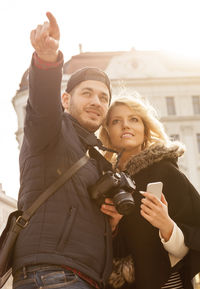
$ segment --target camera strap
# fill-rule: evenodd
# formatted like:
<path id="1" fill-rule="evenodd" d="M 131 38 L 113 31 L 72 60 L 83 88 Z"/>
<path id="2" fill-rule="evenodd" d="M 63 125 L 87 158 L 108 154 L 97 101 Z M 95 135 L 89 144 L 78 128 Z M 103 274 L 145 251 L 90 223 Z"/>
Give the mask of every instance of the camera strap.
<path id="1" fill-rule="evenodd" d="M 112 164 L 104 158 L 104 157 L 98 150 L 93 147 L 90 147 L 89 150 L 89 156 L 97 161 L 99 167 L 101 172 L 110 171 L 114 170 L 112 168 Z"/>
<path id="2" fill-rule="evenodd" d="M 116 163 L 114 167 L 114 169 L 115 171 L 118 167 L 119 162 L 122 155 L 125 150 L 125 148 L 123 148 L 120 153 L 118 153 L 117 159 Z"/>
<path id="3" fill-rule="evenodd" d="M 88 131 L 81 126 L 76 119 L 74 119 L 70 114 L 69 116 L 77 133 L 82 142 L 88 147 L 95 147 L 95 146 L 99 148 L 100 150 L 114 152 L 112 153 L 117 153 L 116 151 L 108 148 L 104 147 L 101 141 L 97 138 L 95 134 Z"/>
<path id="4" fill-rule="evenodd" d="M 113 152 L 118 154 L 117 151 L 104 147 L 102 143 L 96 136 L 94 133 L 91 133 L 85 129 L 80 125 L 76 119 L 74 119 L 70 114 L 69 116 L 78 135 L 85 147 L 89 152 L 90 157 L 96 160 L 98 163 L 102 171 L 112 170 L 112 166 L 103 156 L 98 150 Z M 94 148 L 97 147 L 98 149 Z"/>

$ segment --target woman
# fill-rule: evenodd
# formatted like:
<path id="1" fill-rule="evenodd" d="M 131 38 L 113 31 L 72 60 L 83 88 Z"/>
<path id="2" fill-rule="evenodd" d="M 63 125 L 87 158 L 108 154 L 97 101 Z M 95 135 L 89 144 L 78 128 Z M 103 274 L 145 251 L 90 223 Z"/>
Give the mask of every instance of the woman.
<path id="1" fill-rule="evenodd" d="M 131 253 L 134 264 L 135 280 L 129 287 L 139 289 L 181 288 L 188 289 L 193 288 L 191 280 L 200 270 L 200 196 L 184 174 L 179 171 L 176 160 L 185 152 L 183 146 L 179 143 L 170 141 L 162 125 L 157 118 L 155 112 L 152 107 L 143 103 L 139 99 L 127 98 L 122 98 L 117 100 L 111 105 L 104 125 L 100 133 L 100 138 L 105 145 L 121 153 L 121 157 L 118 161 L 118 169 L 129 174 L 136 184 L 136 189 L 133 194 L 135 205 L 133 212 L 129 215 L 122 218 L 112 208 L 109 204 L 102 205 L 101 211 L 111 216 L 111 224 L 114 231 L 118 221 L 117 234 L 114 240 L 114 257 L 123 257 Z M 163 182 L 163 193 L 160 200 L 146 191 L 147 184 L 154 182 Z M 114 157 L 113 153 L 107 153 L 107 159 L 114 163 Z M 120 284 L 121 279 L 118 284 L 114 283 L 116 288 Z M 111 277 L 111 283 L 116 282 Z"/>

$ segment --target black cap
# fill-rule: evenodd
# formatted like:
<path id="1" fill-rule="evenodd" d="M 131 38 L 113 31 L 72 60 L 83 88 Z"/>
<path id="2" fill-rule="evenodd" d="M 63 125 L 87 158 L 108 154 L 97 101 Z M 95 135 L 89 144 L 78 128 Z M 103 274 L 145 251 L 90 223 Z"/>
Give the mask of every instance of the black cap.
<path id="1" fill-rule="evenodd" d="M 70 93 L 72 90 L 74 88 L 80 83 L 84 81 L 90 80 L 94 80 L 102 82 L 106 85 L 109 91 L 110 97 L 110 101 L 111 99 L 111 92 L 110 81 L 106 73 L 98 68 L 94 67 L 85 67 L 79 70 L 78 70 L 72 74 L 67 83 L 66 92 Z"/>

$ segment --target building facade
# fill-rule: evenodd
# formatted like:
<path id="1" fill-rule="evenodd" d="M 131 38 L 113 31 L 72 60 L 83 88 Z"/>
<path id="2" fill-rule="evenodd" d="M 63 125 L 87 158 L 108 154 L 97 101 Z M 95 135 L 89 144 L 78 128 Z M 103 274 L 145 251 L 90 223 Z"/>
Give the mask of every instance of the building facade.
<path id="1" fill-rule="evenodd" d="M 0 221 L 0 233 L 2 232 L 6 224 L 8 216 L 12 211 L 16 210 L 17 205 L 17 201 L 14 199 L 6 195 L 4 191 L 2 189 L 2 185 L 0 184 Z M 11 289 L 12 287 L 12 277 L 10 277 L 6 284 L 3 287 L 3 289 Z"/>

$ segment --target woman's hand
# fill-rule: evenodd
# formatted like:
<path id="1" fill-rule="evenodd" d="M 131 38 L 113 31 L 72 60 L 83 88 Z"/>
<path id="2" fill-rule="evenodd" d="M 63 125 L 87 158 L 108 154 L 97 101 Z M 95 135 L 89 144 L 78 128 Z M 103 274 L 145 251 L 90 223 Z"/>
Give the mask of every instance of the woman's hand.
<path id="1" fill-rule="evenodd" d="M 108 198 L 106 198 L 104 204 L 102 204 L 101 209 L 101 211 L 105 214 L 106 214 L 110 217 L 109 219 L 111 227 L 112 232 L 114 232 L 117 226 L 117 225 L 122 217 L 124 216 L 120 214 L 119 214 L 116 209 L 114 205 L 112 200 Z"/>
<path id="2" fill-rule="evenodd" d="M 171 236 L 173 230 L 174 224 L 173 220 L 169 217 L 168 210 L 168 205 L 166 200 L 163 194 L 161 196 L 161 200 L 160 200 L 152 194 L 147 192 L 142 192 L 142 196 L 146 197 L 141 200 L 142 204 L 141 205 L 141 215 L 149 222 L 155 227 L 159 229 L 162 237 L 165 241 L 165 242 L 169 240 Z"/>

